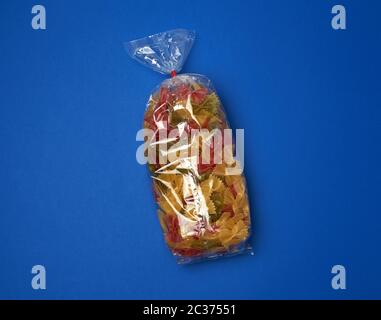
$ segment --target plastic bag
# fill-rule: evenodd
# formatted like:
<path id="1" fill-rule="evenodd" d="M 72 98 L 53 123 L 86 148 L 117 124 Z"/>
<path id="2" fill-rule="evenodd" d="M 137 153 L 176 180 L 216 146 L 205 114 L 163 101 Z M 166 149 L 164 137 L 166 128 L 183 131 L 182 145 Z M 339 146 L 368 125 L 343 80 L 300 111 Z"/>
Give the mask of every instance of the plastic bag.
<path id="1" fill-rule="evenodd" d="M 171 78 L 165 80 L 154 90 L 149 98 L 144 118 L 146 156 L 153 183 L 154 196 L 159 208 L 158 214 L 167 244 L 180 264 L 250 251 L 248 240 L 250 233 L 250 215 L 246 184 L 239 162 L 233 155 L 234 144 L 228 123 L 219 98 L 208 77 L 196 74 L 177 74 L 181 69 L 196 37 L 193 31 L 176 29 L 126 43 L 126 49 L 133 58 L 156 71 L 166 74 L 171 74 Z"/>

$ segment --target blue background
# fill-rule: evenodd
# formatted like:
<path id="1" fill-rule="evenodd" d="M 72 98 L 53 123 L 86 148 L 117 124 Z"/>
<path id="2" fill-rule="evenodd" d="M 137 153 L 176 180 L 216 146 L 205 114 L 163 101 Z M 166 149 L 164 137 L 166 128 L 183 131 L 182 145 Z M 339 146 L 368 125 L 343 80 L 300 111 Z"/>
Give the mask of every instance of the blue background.
<path id="1" fill-rule="evenodd" d="M 380 140 L 381 136 L 380 43 L 380 1 L 209 1 L 8 1 L 0 7 L 0 298 L 71 298 L 203 298 L 306 299 L 381 298 Z M 201 73 L 211 78 L 225 106 L 232 128 L 245 128 L 245 169 L 253 212 L 253 243 L 255 254 L 188 266 L 178 266 L 165 245 L 157 218 L 146 168 L 137 164 L 135 135 L 141 125 L 146 101 L 151 90 L 165 78 L 130 59 L 123 49 L 123 42 L 178 27 L 197 30 L 197 39 L 183 71 Z M 347 31 L 334 31 L 331 27 L 331 7 L 339 2 L 347 8 Z M 334 291 L 331 287 L 331 267 L 337 264 L 345 265 L 347 272 L 347 290 Z M 47 31 L 33 30 L 31 9 L 34 4 L 44 4 L 47 12 Z M 43 264 L 47 271 L 47 290 L 33 290 L 31 269 L 34 264 Z"/>

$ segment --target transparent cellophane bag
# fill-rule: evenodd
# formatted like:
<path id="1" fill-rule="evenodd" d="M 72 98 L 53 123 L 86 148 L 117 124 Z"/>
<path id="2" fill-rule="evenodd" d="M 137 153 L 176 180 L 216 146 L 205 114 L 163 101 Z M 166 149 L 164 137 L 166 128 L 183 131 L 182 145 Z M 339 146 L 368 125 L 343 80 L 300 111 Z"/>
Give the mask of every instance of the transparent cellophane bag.
<path id="1" fill-rule="evenodd" d="M 148 165 L 152 179 L 154 196 L 159 208 L 158 215 L 166 242 L 180 264 L 251 251 L 248 241 L 250 233 L 250 217 L 249 204 L 245 179 L 240 169 L 240 163 L 232 157 L 226 159 L 225 149 L 234 150 L 233 140 L 224 139 L 224 133 L 229 127 L 223 107 L 209 79 L 204 76 L 193 74 L 182 74 L 166 80 L 150 95 L 144 118 L 144 127 L 154 133 L 147 143 L 147 155 L 150 161 Z M 215 139 L 215 132 L 222 132 L 222 139 Z"/>

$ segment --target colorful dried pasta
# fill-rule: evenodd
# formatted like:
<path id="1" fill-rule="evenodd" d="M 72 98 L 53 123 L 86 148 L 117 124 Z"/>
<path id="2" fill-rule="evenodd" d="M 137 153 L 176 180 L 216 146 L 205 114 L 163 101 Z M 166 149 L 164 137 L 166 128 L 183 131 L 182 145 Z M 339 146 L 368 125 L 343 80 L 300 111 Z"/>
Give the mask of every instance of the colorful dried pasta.
<path id="1" fill-rule="evenodd" d="M 233 158 L 234 148 L 233 139 L 226 139 L 229 126 L 221 102 L 209 79 L 202 75 L 190 74 L 177 74 L 189 51 L 194 39 L 194 33 L 186 30 L 173 30 L 128 43 L 127 48 L 134 58 L 156 70 L 163 73 L 170 73 L 172 77 L 164 81 L 151 94 L 144 117 L 144 129 L 148 132 L 146 138 L 146 155 L 153 183 L 153 191 L 158 207 L 158 214 L 167 244 L 180 263 L 184 263 L 245 252 L 249 250 L 248 240 L 250 233 L 250 214 L 246 183 L 239 161 Z"/>

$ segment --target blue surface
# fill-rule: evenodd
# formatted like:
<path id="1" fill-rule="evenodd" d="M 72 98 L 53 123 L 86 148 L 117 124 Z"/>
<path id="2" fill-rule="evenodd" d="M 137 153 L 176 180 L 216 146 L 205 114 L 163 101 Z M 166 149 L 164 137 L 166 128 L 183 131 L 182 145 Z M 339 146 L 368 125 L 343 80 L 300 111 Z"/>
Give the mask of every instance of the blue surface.
<path id="1" fill-rule="evenodd" d="M 0 298 L 180 298 L 328 298 L 381 298 L 381 269 L 380 140 L 381 136 L 380 39 L 380 1 L 340 1 L 347 9 L 347 31 L 334 31 L 331 27 L 331 9 L 335 1 L 166 1 L 46 1 L 47 31 L 36 31 L 31 28 L 31 7 L 39 1 L 7 1 L 0 9 L 0 268 Z M 188 266 L 178 266 L 165 245 L 156 215 L 146 168 L 137 164 L 135 135 L 141 124 L 146 101 L 152 88 L 165 78 L 131 60 L 123 49 L 122 42 L 177 27 L 190 28 L 197 30 L 197 39 L 183 71 L 205 74 L 211 78 L 222 99 L 233 128 L 245 128 L 245 168 L 253 210 L 255 256 L 244 256 Z M 336 291 L 331 288 L 331 266 L 343 264 L 347 271 L 347 290 Z M 47 272 L 47 290 L 32 290 L 30 269 L 37 264 L 45 265 Z"/>

